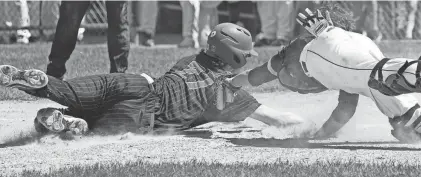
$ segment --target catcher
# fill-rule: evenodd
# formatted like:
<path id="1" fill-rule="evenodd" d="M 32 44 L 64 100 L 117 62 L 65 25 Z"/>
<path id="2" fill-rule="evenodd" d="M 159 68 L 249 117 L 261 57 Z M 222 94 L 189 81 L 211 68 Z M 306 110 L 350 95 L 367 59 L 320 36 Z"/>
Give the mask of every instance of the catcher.
<path id="1" fill-rule="evenodd" d="M 306 8 L 307 16 L 300 13 L 297 21 L 312 35 L 301 36 L 293 41 L 267 62 L 260 66 L 228 79 L 227 81 L 238 87 L 248 85 L 257 86 L 278 78 L 281 84 L 285 87 L 302 94 L 322 92 L 329 89 L 334 90 L 339 90 L 338 104 L 329 118 L 320 129 L 314 134 L 314 138 L 326 138 L 336 132 L 348 122 L 354 114 L 359 100 L 359 95 L 363 95 L 372 99 L 383 114 L 387 116 L 393 128 L 392 135 L 402 142 L 414 142 L 420 140 L 421 126 L 421 110 L 416 98 L 410 94 L 398 95 L 394 93 L 407 93 L 400 90 L 410 90 L 413 85 L 419 81 L 419 69 L 410 64 L 418 63 L 418 60 L 399 58 L 390 59 L 385 57 L 373 41 L 361 34 L 350 32 L 354 26 L 351 14 L 337 5 L 328 4 L 322 7 L 314 13 Z M 377 73 L 378 78 L 374 78 Z"/>
<path id="2" fill-rule="evenodd" d="M 40 132 L 70 132 L 76 134 L 84 134 L 95 125 L 100 118 L 108 119 L 116 122 L 129 119 L 133 120 L 137 133 L 147 133 L 157 130 L 183 130 L 213 121 L 230 122 L 242 121 L 249 117 L 274 126 L 281 127 L 303 123 L 303 119 L 291 113 L 282 113 L 261 104 L 247 92 L 231 86 L 224 82 L 226 77 L 232 75 L 231 71 L 243 67 L 249 57 L 257 55 L 252 46 L 252 39 L 249 31 L 237 25 L 229 23 L 223 23 L 216 26 L 214 30 L 208 37 L 208 48 L 195 55 L 182 58 L 165 74 L 161 77 L 154 79 L 147 75 L 126 74 L 118 73 L 81 77 L 63 81 L 47 75 L 42 71 L 33 69 L 27 70 L 22 70 L 9 65 L 0 65 L 0 85 L 19 89 L 35 96 L 49 99 L 67 107 L 66 109 L 46 108 L 39 110 L 34 122 L 36 130 Z"/>

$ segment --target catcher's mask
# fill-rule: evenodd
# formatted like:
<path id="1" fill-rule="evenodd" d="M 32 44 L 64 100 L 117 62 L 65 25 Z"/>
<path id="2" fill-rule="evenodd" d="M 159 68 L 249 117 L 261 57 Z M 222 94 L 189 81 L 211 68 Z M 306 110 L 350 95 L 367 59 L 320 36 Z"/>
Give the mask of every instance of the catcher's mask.
<path id="1" fill-rule="evenodd" d="M 301 53 L 303 49 L 313 38 L 312 36 L 305 35 L 307 36 L 301 36 L 297 38 L 290 42 L 287 46 L 283 47 L 277 55 L 273 56 L 272 60 L 278 60 L 280 61 L 278 66 L 272 66 L 278 68 L 278 78 L 281 85 L 293 91 L 298 92 L 303 94 L 310 93 L 318 93 L 327 90 L 322 84 L 313 78 L 309 77 L 305 74 L 303 69 L 299 61 Z"/>

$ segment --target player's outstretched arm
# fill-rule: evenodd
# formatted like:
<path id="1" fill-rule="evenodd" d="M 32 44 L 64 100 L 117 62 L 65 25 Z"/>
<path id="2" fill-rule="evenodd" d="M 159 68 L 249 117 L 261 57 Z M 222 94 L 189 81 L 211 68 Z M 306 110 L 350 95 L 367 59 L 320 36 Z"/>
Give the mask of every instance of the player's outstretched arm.
<path id="1" fill-rule="evenodd" d="M 228 82 L 237 87 L 247 86 L 251 86 L 255 87 L 274 80 L 278 78 L 278 72 L 281 70 L 282 66 L 282 62 L 281 58 L 277 55 L 272 56 L 270 60 L 262 65 L 250 70 L 245 71 L 239 74 L 232 78 L 228 78 Z"/>
<path id="2" fill-rule="evenodd" d="M 332 113 L 329 119 L 325 122 L 320 130 L 316 132 L 314 138 L 324 138 L 330 136 L 335 133 L 340 129 L 351 119 L 355 112 L 358 104 L 359 96 L 358 94 L 351 94 L 346 92 L 342 90 L 340 90 L 339 96 L 338 100 L 339 102 L 337 106 Z"/>
<path id="3" fill-rule="evenodd" d="M 284 127 L 291 126 L 304 123 L 305 121 L 304 119 L 297 115 L 289 112 L 282 112 L 269 107 L 264 105 L 261 105 L 258 109 L 249 116 L 251 118 L 262 122 L 268 125 L 282 128 Z"/>
<path id="4" fill-rule="evenodd" d="M 238 87 L 247 86 L 251 86 L 255 87 L 261 85 L 261 84 L 269 82 L 276 79 L 277 77 L 269 72 L 267 67 L 267 63 L 250 70 L 245 71 L 239 74 L 232 78 L 229 78 L 229 82 L 235 86 Z"/>

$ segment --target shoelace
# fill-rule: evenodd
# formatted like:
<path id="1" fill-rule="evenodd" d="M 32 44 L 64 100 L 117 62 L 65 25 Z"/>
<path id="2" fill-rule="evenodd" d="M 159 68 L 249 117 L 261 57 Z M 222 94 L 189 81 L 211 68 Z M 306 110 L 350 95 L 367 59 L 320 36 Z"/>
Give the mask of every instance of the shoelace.
<path id="1" fill-rule="evenodd" d="M 66 115 L 67 112 L 68 114 L 68 109 L 66 108 L 55 108 L 63 114 Z"/>

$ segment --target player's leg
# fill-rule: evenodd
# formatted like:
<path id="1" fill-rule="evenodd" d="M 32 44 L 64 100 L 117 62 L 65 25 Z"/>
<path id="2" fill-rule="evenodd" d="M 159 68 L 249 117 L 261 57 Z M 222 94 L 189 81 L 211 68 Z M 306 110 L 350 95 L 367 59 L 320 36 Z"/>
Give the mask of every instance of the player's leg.
<path id="1" fill-rule="evenodd" d="M 421 57 L 419 60 L 402 58 L 396 58 L 392 59 L 387 58 L 383 59 L 374 67 L 370 76 L 369 86 L 372 88 L 377 90 L 384 94 L 392 96 L 410 93 L 421 93 L 421 80 L 420 76 L 421 66 Z"/>
<path id="2" fill-rule="evenodd" d="M 86 11 L 90 5 L 90 1 L 62 1 L 59 9 L 60 13 L 59 20 L 58 20 L 54 39 L 52 45 L 49 57 L 49 63 L 47 67 L 47 74 L 54 77 L 63 79 L 63 77 L 66 71 L 65 65 L 70 56 L 74 49 L 76 44 L 78 32 L 82 18 L 84 17 Z"/>
<path id="3" fill-rule="evenodd" d="M 95 75 L 71 79 L 66 81 L 62 81 L 51 77 L 49 77 L 49 82 L 44 88 L 36 90 L 33 95 L 47 98 L 65 106 L 68 106 L 70 110 L 75 110 L 81 113 L 90 115 L 91 114 L 101 114 L 101 113 L 120 101 L 133 99 L 142 98 L 151 93 L 149 81 L 141 75 L 121 74 L 107 74 L 105 75 Z M 87 117 L 84 115 L 77 115 L 83 117 Z"/>
<path id="4" fill-rule="evenodd" d="M 128 1 L 106 1 L 107 14 L 108 24 L 108 29 L 107 42 L 108 46 L 110 63 L 111 68 L 110 69 L 110 73 L 123 73 L 127 70 L 128 66 L 128 60 L 130 45 L 130 39 L 128 18 L 127 11 Z"/>
<path id="5" fill-rule="evenodd" d="M 418 103 L 418 100 L 413 96 L 408 94 L 396 96 L 389 96 L 385 95 L 374 89 L 370 89 L 371 97 L 376 104 L 380 111 L 389 118 L 389 121 L 393 129 L 391 134 L 396 138 L 402 142 L 408 142 L 408 143 L 420 141 L 421 139 L 421 109 Z"/>
<path id="6" fill-rule="evenodd" d="M 157 100 L 155 95 L 151 94 L 142 98 L 121 101 L 115 104 L 110 108 L 100 115 L 100 119 L 96 122 L 92 128 L 98 129 L 101 133 L 119 133 L 123 132 L 144 133 L 148 133 L 156 128 L 155 111 L 158 107 Z"/>
<path id="7" fill-rule="evenodd" d="M 66 114 L 85 119 L 88 123 L 96 121 L 93 115 L 98 115 L 120 101 L 134 99 L 143 98 L 151 94 L 150 83 L 146 77 L 141 75 L 119 74 L 112 74 L 88 76 L 63 81 L 47 75 L 43 72 L 35 69 L 27 70 L 21 70 L 9 65 L 0 65 L 0 85 L 7 87 L 17 88 L 30 94 L 38 97 L 47 98 L 69 108 Z"/>
<path id="8" fill-rule="evenodd" d="M 70 111 L 63 109 L 46 108 L 39 111 L 34 121 L 35 128 L 38 132 L 45 133 L 49 131 L 58 132 L 65 131 L 69 130 L 77 134 L 86 132 L 88 128 L 87 123 L 83 119 L 73 118 L 67 118 L 62 114 Z M 43 72 L 39 70 L 20 70 L 12 66 L 6 65 L 0 65 L 0 85 L 8 87 L 17 88 L 21 90 L 31 92 L 35 90 L 44 88 L 48 85 L 49 81 L 53 80 L 53 83 L 55 78 L 51 77 L 50 76 L 50 80 L 47 75 Z"/>

